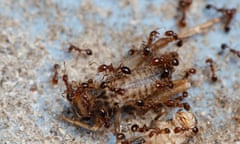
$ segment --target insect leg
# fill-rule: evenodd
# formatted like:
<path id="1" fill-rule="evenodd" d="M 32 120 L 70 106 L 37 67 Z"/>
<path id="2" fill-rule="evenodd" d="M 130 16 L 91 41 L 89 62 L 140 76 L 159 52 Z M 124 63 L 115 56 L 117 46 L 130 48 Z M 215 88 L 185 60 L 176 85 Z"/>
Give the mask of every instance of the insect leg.
<path id="1" fill-rule="evenodd" d="M 66 117 L 62 115 L 61 116 L 60 114 L 59 119 L 69 123 L 73 125 L 79 126 L 89 130 L 92 131 L 97 131 L 101 126 L 101 124 L 100 123 L 96 123 L 92 126 L 89 125 L 82 122 L 78 120 L 74 120 L 70 118 Z"/>
<path id="2" fill-rule="evenodd" d="M 194 35 L 203 33 L 208 29 L 215 25 L 217 23 L 221 21 L 221 18 L 216 18 L 212 19 L 204 23 L 198 25 L 192 28 L 191 28 L 188 30 L 184 32 L 178 34 L 178 37 L 181 39 L 185 39 L 190 37 Z"/>

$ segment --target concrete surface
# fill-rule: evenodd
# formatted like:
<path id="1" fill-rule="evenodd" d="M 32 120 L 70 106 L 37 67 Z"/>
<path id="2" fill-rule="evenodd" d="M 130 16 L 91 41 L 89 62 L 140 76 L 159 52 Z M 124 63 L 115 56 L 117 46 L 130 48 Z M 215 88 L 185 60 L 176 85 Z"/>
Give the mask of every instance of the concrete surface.
<path id="1" fill-rule="evenodd" d="M 12 144 L 19 143 L 114 143 L 114 138 L 110 133 L 103 134 L 90 132 L 58 120 L 57 116 L 67 107 L 69 107 L 68 103 L 61 95 L 64 89 L 63 82 L 54 87 L 50 81 L 53 74 L 53 64 L 59 63 L 62 69 L 65 60 L 69 78 L 82 81 L 95 76 L 97 66 L 108 61 L 117 62 L 126 54 L 127 50 L 133 46 L 139 46 L 151 30 L 158 28 L 162 34 L 165 30 L 172 29 L 176 31 L 180 31 L 176 26 L 176 10 L 177 2 L 173 0 L 166 1 L 162 0 L 140 1 L 135 0 L 131 1 L 126 0 L 120 1 L 100 0 L 87 1 L 67 0 L 0 0 L 0 106 L 0 143 Z M 240 143 L 240 97 L 240 58 L 226 51 L 222 56 L 217 55 L 223 42 L 238 50 L 240 45 L 239 39 L 240 33 L 240 16 L 238 12 L 231 26 L 232 30 L 227 34 L 223 32 L 221 25 L 217 25 L 207 33 L 190 38 L 179 51 L 183 68 L 196 67 L 198 72 L 193 78 L 193 88 L 189 89 L 190 97 L 185 101 L 189 102 L 198 120 L 199 126 L 199 134 L 189 143 L 210 144 L 220 144 L 227 143 L 231 144 Z M 230 8 L 235 7 L 240 7 L 240 0 L 195 0 L 189 12 L 187 18 L 190 28 L 219 14 L 203 9 L 208 2 L 220 7 L 225 6 Z M 89 57 L 66 53 L 70 42 L 82 48 L 89 48 L 93 50 L 94 55 Z M 220 80 L 213 84 L 209 79 L 209 68 L 205 63 L 205 58 L 214 58 L 216 69 L 216 73 Z"/>

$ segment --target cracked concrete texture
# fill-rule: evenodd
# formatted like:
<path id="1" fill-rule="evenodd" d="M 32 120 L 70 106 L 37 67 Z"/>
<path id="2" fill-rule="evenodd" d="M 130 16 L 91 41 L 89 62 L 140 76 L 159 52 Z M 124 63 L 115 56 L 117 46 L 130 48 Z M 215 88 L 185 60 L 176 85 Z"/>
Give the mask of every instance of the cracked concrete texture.
<path id="1" fill-rule="evenodd" d="M 160 28 L 161 34 L 166 30 L 171 29 L 178 31 L 175 18 L 176 12 L 176 4 L 175 0 L 167 1 L 153 1 L 149 2 L 139 1 L 129 1 L 125 0 L 120 2 L 106 1 L 61 1 L 51 0 L 47 1 L 23 0 L 16 1 L 11 0 L 7 1 L 0 1 L 0 70 L 0 143 L 113 143 L 112 134 L 104 134 L 89 132 L 58 120 L 57 116 L 69 105 L 61 95 L 64 89 L 62 81 L 57 86 L 53 86 L 50 81 L 53 74 L 53 65 L 58 62 L 62 67 L 65 60 L 70 79 L 84 80 L 96 76 L 96 67 L 100 64 L 110 61 L 114 63 L 121 61 L 121 57 L 125 55 L 128 49 L 141 44 L 151 30 Z M 189 90 L 190 95 L 187 99 L 198 119 L 199 127 L 199 134 L 189 143 L 240 143 L 240 130 L 239 126 L 240 108 L 240 81 L 239 77 L 240 71 L 240 58 L 226 51 L 222 56 L 217 55 L 223 42 L 228 44 L 232 47 L 239 50 L 239 26 L 240 16 L 238 12 L 232 24 L 232 31 L 228 34 L 224 33 L 220 25 L 216 25 L 210 32 L 203 35 L 195 36 L 187 41 L 179 51 L 185 68 L 196 67 L 198 71 L 197 75 L 193 77 L 193 88 Z M 204 11 L 204 7 L 208 1 L 201 0 L 194 2 L 188 17 L 189 25 L 193 26 L 214 17 L 216 13 Z M 67 48 L 70 42 L 82 48 L 91 48 L 94 55 L 89 57 L 67 54 Z M 210 56 L 216 62 L 216 72 L 220 80 L 216 83 L 209 82 L 209 70 L 204 60 Z M 228 1 L 210 1 L 218 6 L 235 7 L 240 7 L 240 2 L 234 0 Z"/>

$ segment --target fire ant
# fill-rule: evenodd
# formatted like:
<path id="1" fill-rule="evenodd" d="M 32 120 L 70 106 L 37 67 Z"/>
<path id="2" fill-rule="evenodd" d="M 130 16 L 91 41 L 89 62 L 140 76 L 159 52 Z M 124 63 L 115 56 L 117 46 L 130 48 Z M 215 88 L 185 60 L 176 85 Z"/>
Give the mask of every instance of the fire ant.
<path id="1" fill-rule="evenodd" d="M 161 74 L 161 78 L 168 78 L 171 73 L 173 69 L 173 66 L 178 66 L 179 64 L 178 55 L 179 54 L 175 52 L 171 52 L 166 54 L 165 54 L 159 57 L 153 58 L 151 62 L 153 66 L 158 66 L 162 68 L 163 69 L 163 73 Z"/>
<path id="2" fill-rule="evenodd" d="M 223 43 L 222 45 L 221 43 L 221 50 L 218 54 L 220 55 L 223 54 L 224 50 L 228 48 L 230 52 L 238 56 L 239 58 L 240 56 L 240 51 L 238 51 L 229 47 L 227 44 Z"/>
<path id="3" fill-rule="evenodd" d="M 114 72 L 112 73 L 117 72 L 118 72 L 119 69 L 122 73 L 127 74 L 131 74 L 131 72 L 130 68 L 129 68 L 126 66 L 121 65 L 117 68 L 114 68 L 112 64 L 109 65 L 103 64 L 98 67 L 98 72 Z"/>
<path id="4" fill-rule="evenodd" d="M 52 84 L 54 85 L 58 84 L 58 72 L 60 68 L 60 65 L 58 64 L 54 64 L 53 68 L 54 70 L 54 74 L 52 78 Z"/>
<path id="5" fill-rule="evenodd" d="M 192 0 L 179 0 L 178 4 L 178 8 L 181 12 L 181 17 L 178 23 L 179 26 L 182 27 L 186 27 L 187 23 L 186 25 L 186 13 L 190 6 L 191 6 L 192 2 Z"/>
<path id="6" fill-rule="evenodd" d="M 215 70 L 213 64 L 213 60 L 210 58 L 208 58 L 208 60 L 207 58 L 205 62 L 209 64 L 211 72 L 212 72 L 211 80 L 214 82 L 215 82 L 219 79 L 218 78 L 215 73 Z"/>
<path id="7" fill-rule="evenodd" d="M 186 110 L 189 111 L 190 109 L 190 105 L 187 103 L 180 103 L 180 99 L 179 101 L 177 97 L 175 100 L 169 100 L 164 103 L 166 106 L 171 107 L 182 107 Z"/>
<path id="8" fill-rule="evenodd" d="M 181 39 L 180 40 L 178 36 L 174 31 L 170 30 L 167 31 L 163 34 L 167 37 L 160 38 L 157 40 L 155 40 L 159 37 L 160 33 L 155 30 L 151 32 L 150 32 L 147 43 L 145 42 L 143 42 L 142 47 L 143 48 L 142 51 L 144 56 L 149 56 L 151 53 L 151 51 L 155 51 L 156 48 L 158 48 L 158 49 L 165 46 L 169 43 L 174 41 L 178 41 L 177 44 L 178 47 L 180 47 L 184 44 L 183 43 Z M 136 50 L 134 50 L 132 49 L 128 51 L 129 55 L 133 55 L 134 54 Z M 154 43 L 152 42 L 157 41 Z"/>
<path id="9" fill-rule="evenodd" d="M 147 43 L 143 41 L 142 45 L 143 49 L 143 55 L 148 56 L 151 52 L 150 46 L 152 45 L 154 41 L 158 38 L 160 33 L 156 30 L 152 30 L 154 31 L 151 31 L 148 37 Z M 130 50 L 129 53 L 131 53 Z"/>
<path id="10" fill-rule="evenodd" d="M 165 105 L 169 107 L 182 107 L 186 110 L 189 111 L 190 109 L 190 105 L 187 103 L 180 103 L 180 101 L 181 101 L 187 97 L 188 96 L 188 92 L 183 92 L 182 95 L 177 97 L 172 100 L 169 100 L 165 102 Z"/>
<path id="11" fill-rule="evenodd" d="M 87 56 L 88 54 L 89 56 L 92 55 L 92 50 L 90 49 L 79 49 L 81 48 L 74 46 L 76 45 L 70 44 L 69 49 L 68 47 L 68 51 L 69 53 L 73 51 L 73 50 L 79 52 L 77 53 L 82 53 L 83 50 Z"/>
<path id="12" fill-rule="evenodd" d="M 224 30 L 225 32 L 229 32 L 230 30 L 230 26 L 229 26 L 237 11 L 236 8 L 229 9 L 223 8 L 217 8 L 216 6 L 209 4 L 207 6 L 206 4 L 206 9 L 214 9 L 218 12 L 222 13 L 223 14 L 222 19 L 225 23 L 224 26 Z"/>
<path id="13" fill-rule="evenodd" d="M 178 133 L 182 132 L 190 130 L 189 129 L 189 128 L 177 127 L 174 129 L 174 133 Z M 192 132 L 197 133 L 198 132 L 198 128 L 196 127 L 190 128 L 192 130 Z"/>

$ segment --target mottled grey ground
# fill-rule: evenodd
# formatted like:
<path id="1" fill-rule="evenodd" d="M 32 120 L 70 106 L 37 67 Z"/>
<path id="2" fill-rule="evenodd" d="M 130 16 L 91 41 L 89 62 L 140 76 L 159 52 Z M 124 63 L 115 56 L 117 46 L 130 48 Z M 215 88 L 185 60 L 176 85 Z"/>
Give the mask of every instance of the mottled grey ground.
<path id="1" fill-rule="evenodd" d="M 104 134 L 89 132 L 58 120 L 57 117 L 65 108 L 69 106 L 67 102 L 61 95 L 64 89 L 62 81 L 57 86 L 53 86 L 50 81 L 53 74 L 52 64 L 59 63 L 63 69 L 64 60 L 66 63 L 67 71 L 71 79 L 84 80 L 95 76 L 97 66 L 103 63 L 121 61 L 121 57 L 125 55 L 128 49 L 134 46 L 139 46 L 151 30 L 158 28 L 162 33 L 169 29 L 180 31 L 176 26 L 176 8 L 177 2 L 173 0 L 167 1 L 162 0 L 156 1 L 114 1 L 106 0 L 102 1 L 52 0 L 0 0 L 0 115 L 0 143 L 108 143 L 114 143 L 111 134 Z M 189 91 L 190 95 L 187 99 L 198 119 L 199 133 L 190 143 L 213 143 L 217 144 L 228 143 L 240 143 L 240 97 L 240 58 L 226 51 L 222 56 L 217 55 L 223 42 L 228 44 L 232 47 L 239 50 L 240 22 L 240 16 L 238 12 L 231 25 L 233 29 L 227 34 L 223 32 L 221 25 L 217 25 L 208 33 L 190 38 L 179 51 L 181 58 L 182 68 L 195 67 L 199 71 L 193 78 L 193 87 Z M 214 17 L 219 14 L 203 9 L 208 2 L 218 6 L 235 7 L 240 7 L 240 2 L 236 0 L 216 0 L 212 1 L 204 0 L 195 0 L 187 16 L 188 26 L 191 27 Z M 93 50 L 94 55 L 89 57 L 79 56 L 66 52 L 70 42 L 82 48 L 89 48 Z M 209 79 L 209 68 L 205 63 L 205 58 L 213 58 L 216 65 L 216 73 L 219 78 L 218 82 L 212 83 Z"/>

